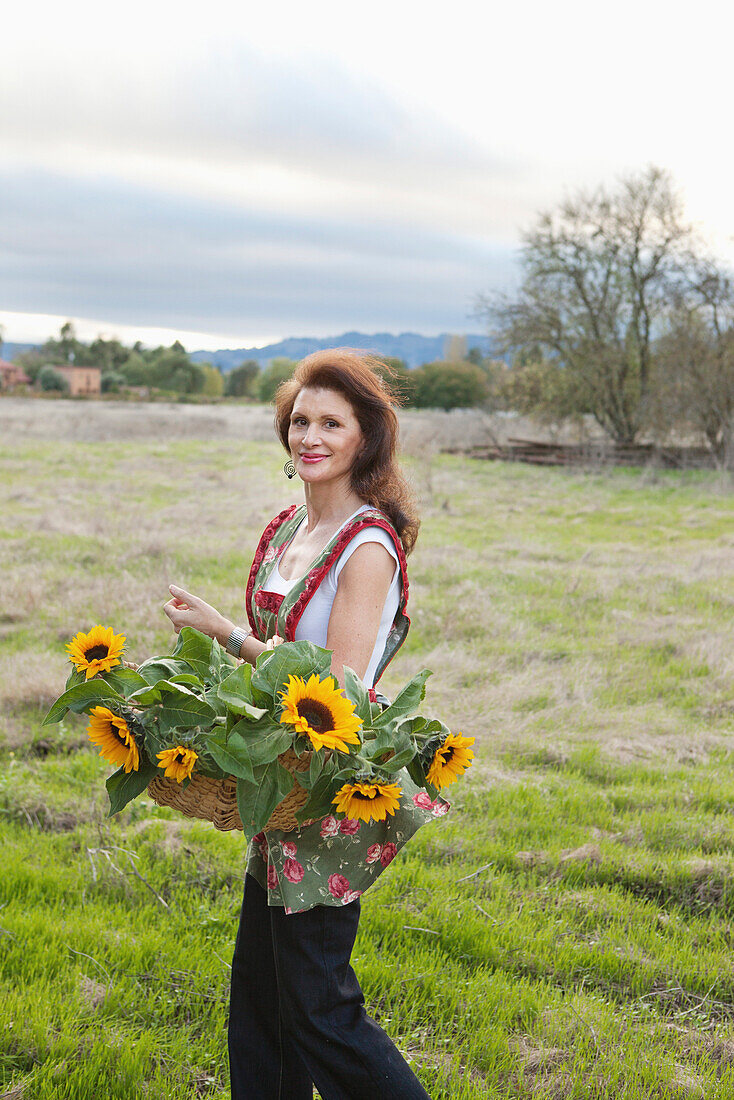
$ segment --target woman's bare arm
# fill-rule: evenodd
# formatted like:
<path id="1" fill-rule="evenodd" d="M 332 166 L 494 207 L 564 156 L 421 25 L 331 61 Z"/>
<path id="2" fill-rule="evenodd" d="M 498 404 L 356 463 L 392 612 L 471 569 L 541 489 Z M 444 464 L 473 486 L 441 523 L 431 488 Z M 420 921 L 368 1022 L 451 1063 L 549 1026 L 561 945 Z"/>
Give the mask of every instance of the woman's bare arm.
<path id="1" fill-rule="evenodd" d="M 385 601 L 394 573 L 396 562 L 385 547 L 375 542 L 361 544 L 351 555 L 341 570 L 328 625 L 326 648 L 333 651 L 332 672 L 343 687 L 344 681 L 343 665 L 347 665 L 361 677 L 365 675 L 376 641 Z"/>

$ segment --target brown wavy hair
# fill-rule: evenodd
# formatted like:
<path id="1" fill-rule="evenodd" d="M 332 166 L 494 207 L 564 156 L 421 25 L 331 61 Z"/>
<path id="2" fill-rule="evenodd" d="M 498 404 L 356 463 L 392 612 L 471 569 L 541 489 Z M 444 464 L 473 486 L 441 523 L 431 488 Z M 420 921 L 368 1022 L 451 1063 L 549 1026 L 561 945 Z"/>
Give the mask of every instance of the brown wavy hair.
<path id="1" fill-rule="evenodd" d="M 312 353 L 299 362 L 292 377 L 281 384 L 275 394 L 275 429 L 289 455 L 288 434 L 291 414 L 297 397 L 303 387 L 328 388 L 339 392 L 350 402 L 362 431 L 364 445 L 356 458 L 351 471 L 351 485 L 356 494 L 372 506 L 386 513 L 401 539 L 406 555 L 412 551 L 418 535 L 420 521 L 411 491 L 397 463 L 398 423 L 396 408 L 400 403 L 399 397 L 390 389 L 388 379 L 394 377 L 394 372 L 378 357 L 350 348 L 335 348 Z"/>

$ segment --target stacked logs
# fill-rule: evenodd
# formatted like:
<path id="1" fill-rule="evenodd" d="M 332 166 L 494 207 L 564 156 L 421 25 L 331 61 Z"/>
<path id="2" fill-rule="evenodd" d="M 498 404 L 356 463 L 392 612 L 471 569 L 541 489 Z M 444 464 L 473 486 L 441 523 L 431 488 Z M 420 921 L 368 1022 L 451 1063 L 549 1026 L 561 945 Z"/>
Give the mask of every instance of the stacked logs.
<path id="1" fill-rule="evenodd" d="M 503 444 L 481 444 L 466 448 L 443 448 L 449 453 L 461 453 L 477 459 L 524 462 L 536 465 L 556 466 L 651 466 L 668 469 L 711 469 L 715 467 L 714 455 L 703 447 L 663 447 L 653 444 L 616 445 L 605 441 L 598 441 L 579 444 L 567 444 L 530 440 L 511 437 Z"/>

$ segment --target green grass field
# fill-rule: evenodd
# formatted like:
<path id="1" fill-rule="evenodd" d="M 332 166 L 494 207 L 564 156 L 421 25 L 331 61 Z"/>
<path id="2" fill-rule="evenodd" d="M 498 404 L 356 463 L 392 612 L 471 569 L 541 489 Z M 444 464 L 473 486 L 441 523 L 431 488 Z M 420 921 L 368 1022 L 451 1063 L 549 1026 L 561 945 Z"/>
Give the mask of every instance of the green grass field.
<path id="1" fill-rule="evenodd" d="M 432 668 L 427 709 L 477 741 L 478 764 L 454 793 L 452 813 L 421 831 L 363 900 L 363 919 L 354 962 L 371 1009 L 407 1054 L 433 1100 L 492 1098 L 725 1098 L 734 1096 L 734 776 L 731 738 L 734 718 L 734 495 L 718 474 L 562 472 L 425 454 L 405 460 L 421 501 L 423 529 L 410 565 L 412 631 L 381 683 L 387 695 L 422 667 Z M 161 609 L 169 582 L 181 583 L 240 620 L 245 575 L 259 534 L 269 517 L 298 496 L 281 471 L 283 456 L 275 444 L 156 438 L 102 442 L 41 441 L 17 436 L 0 442 L 0 823 L 3 865 L 0 881 L 0 1095 L 17 1100 L 185 1100 L 228 1097 L 225 1035 L 229 968 L 242 887 L 243 841 L 139 800 L 114 820 L 106 818 L 105 766 L 85 740 L 83 719 L 43 728 L 41 718 L 66 677 L 65 641 L 99 621 L 127 634 L 130 659 L 170 650 L 174 638 Z"/>

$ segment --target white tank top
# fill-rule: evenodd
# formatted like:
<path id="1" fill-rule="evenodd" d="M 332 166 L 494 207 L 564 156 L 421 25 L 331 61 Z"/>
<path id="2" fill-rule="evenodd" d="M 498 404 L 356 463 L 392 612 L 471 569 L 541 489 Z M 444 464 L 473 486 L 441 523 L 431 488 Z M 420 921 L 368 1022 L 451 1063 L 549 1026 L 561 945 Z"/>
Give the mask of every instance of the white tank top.
<path id="1" fill-rule="evenodd" d="M 376 668 L 385 647 L 387 636 L 399 606 L 401 581 L 398 557 L 392 538 L 382 527 L 368 525 L 352 538 L 325 576 L 309 601 L 296 627 L 295 640 L 306 639 L 322 647 L 326 647 L 328 625 L 340 573 L 346 562 L 357 547 L 367 542 L 377 542 L 384 546 L 395 560 L 394 574 L 386 597 L 376 641 L 363 681 L 367 687 L 373 687 Z M 262 590 L 275 592 L 285 595 L 300 578 L 286 580 L 281 576 L 276 562 Z M 364 504 L 341 524 L 340 530 L 359 512 L 369 509 L 370 505 Z"/>

